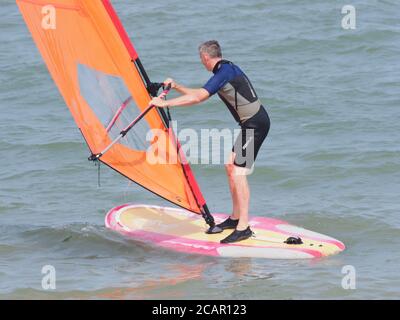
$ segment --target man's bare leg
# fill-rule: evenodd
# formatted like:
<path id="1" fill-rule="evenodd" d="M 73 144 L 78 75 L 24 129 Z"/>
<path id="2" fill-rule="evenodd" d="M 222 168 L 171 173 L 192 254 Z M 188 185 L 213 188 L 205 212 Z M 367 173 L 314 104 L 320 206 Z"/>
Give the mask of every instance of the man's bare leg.
<path id="1" fill-rule="evenodd" d="M 231 218 L 237 221 L 240 217 L 240 213 L 239 206 L 238 197 L 237 193 L 235 189 L 235 182 L 233 177 L 234 171 L 234 167 L 233 160 L 235 156 L 235 153 L 232 153 L 230 158 L 228 162 L 225 166 L 225 167 L 227 174 L 229 186 L 230 191 L 232 199 L 232 213 Z"/>
<path id="2" fill-rule="evenodd" d="M 237 205 L 239 210 L 240 215 L 240 219 L 238 225 L 236 229 L 240 231 L 245 230 L 248 226 L 248 214 L 249 206 L 250 192 L 247 179 L 247 175 L 250 169 L 234 166 L 232 178 L 233 178 L 234 190 L 236 194 Z"/>
<path id="3" fill-rule="evenodd" d="M 226 167 L 230 189 L 232 196 L 234 214 L 231 218 L 235 219 L 238 211 L 239 215 L 239 221 L 233 226 L 231 222 L 229 228 L 233 227 L 236 228 L 234 232 L 219 242 L 223 243 L 227 243 L 239 241 L 244 240 L 250 237 L 252 232 L 248 227 L 248 217 L 249 201 L 250 193 L 248 184 L 247 180 L 247 176 L 250 172 L 250 169 L 245 168 L 237 166 L 233 164 L 227 164 Z M 235 155 L 233 152 L 233 160 Z"/>
<path id="4" fill-rule="evenodd" d="M 250 169 L 239 167 L 233 164 L 235 156 L 233 151 L 226 167 L 228 177 L 229 185 L 232 197 L 233 207 L 233 211 L 232 218 L 236 220 L 240 219 L 236 230 L 245 230 L 248 226 L 248 217 L 249 201 L 250 193 L 248 184 L 247 179 L 247 175 Z"/>

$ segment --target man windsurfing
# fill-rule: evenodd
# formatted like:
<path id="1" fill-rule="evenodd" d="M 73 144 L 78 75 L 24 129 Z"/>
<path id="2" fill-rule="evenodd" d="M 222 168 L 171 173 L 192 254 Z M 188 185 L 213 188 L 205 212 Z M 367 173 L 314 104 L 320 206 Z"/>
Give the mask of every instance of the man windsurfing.
<path id="1" fill-rule="evenodd" d="M 222 229 L 235 229 L 232 233 L 222 240 L 221 243 L 228 243 L 240 241 L 251 237 L 253 233 L 248 224 L 248 215 L 250 192 L 246 176 L 251 172 L 259 150 L 268 133 L 270 126 L 270 119 L 265 109 L 258 98 L 250 81 L 240 68 L 231 62 L 222 58 L 221 47 L 217 41 L 213 40 L 202 43 L 199 47 L 200 60 L 207 70 L 214 74 L 202 88 L 188 88 L 176 83 L 173 79 L 169 78 L 164 81 L 165 86 L 169 84 L 182 96 L 168 100 L 164 100 L 157 97 L 152 99 L 150 103 L 158 107 L 185 106 L 190 106 L 201 103 L 216 93 L 226 105 L 241 128 L 241 132 L 235 142 L 228 162 L 225 166 L 228 178 L 233 205 L 232 215 L 223 222 L 217 225 Z"/>

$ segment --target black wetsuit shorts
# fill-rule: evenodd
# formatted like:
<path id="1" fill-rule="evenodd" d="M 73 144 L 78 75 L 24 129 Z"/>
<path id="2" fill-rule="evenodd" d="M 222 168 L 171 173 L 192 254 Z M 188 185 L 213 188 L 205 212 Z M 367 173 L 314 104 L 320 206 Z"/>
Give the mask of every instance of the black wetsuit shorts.
<path id="1" fill-rule="evenodd" d="M 241 167 L 245 167 L 251 169 L 253 165 L 258 153 L 260 148 L 268 133 L 270 128 L 270 120 L 267 112 L 261 104 L 259 111 L 253 116 L 240 124 L 241 128 L 241 132 L 239 133 L 232 149 L 235 154 L 234 165 Z"/>

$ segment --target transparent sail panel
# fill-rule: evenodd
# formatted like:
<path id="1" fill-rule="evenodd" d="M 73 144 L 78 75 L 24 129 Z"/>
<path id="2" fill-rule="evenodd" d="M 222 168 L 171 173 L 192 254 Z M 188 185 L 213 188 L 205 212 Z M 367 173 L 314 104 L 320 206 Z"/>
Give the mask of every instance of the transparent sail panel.
<path id="1" fill-rule="evenodd" d="M 110 138 L 113 139 L 119 135 L 121 131 L 127 127 L 141 112 L 137 107 L 123 81 L 120 77 L 109 75 L 81 64 L 78 64 L 78 74 L 80 91 L 81 95 L 92 109 L 103 125 L 108 131 Z M 133 149 L 137 150 L 146 151 L 149 146 L 145 136 L 150 129 L 145 119 L 142 119 L 131 129 L 125 137 L 120 140 L 121 143 Z"/>

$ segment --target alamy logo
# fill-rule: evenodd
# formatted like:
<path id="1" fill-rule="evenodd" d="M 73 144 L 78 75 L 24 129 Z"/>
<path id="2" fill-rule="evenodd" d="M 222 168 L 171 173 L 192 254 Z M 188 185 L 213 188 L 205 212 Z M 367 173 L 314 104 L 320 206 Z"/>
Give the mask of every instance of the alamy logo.
<path id="1" fill-rule="evenodd" d="M 50 5 L 43 6 L 41 12 L 43 16 L 41 25 L 43 29 L 47 30 L 54 29 L 52 30 L 56 29 L 56 10 L 54 6 Z"/>
<path id="2" fill-rule="evenodd" d="M 176 121 L 172 121 L 171 125 L 173 132 L 177 132 L 175 139 L 171 139 L 165 130 L 157 129 L 149 130 L 146 135 L 146 141 L 150 144 L 146 151 L 146 161 L 150 164 L 174 164 L 178 163 L 178 152 L 183 154 L 188 161 L 193 164 L 198 164 L 200 159 L 202 164 L 230 164 L 230 157 L 233 151 L 236 155 L 235 161 L 237 164 L 254 163 L 254 152 L 255 148 L 254 143 L 254 129 L 237 129 L 231 130 L 227 128 L 220 130 L 215 128 L 211 129 L 201 129 L 200 134 L 194 129 L 188 128 L 178 131 Z M 232 151 L 232 144 L 234 147 Z"/>
<path id="3" fill-rule="evenodd" d="M 351 29 L 356 29 L 356 10 L 354 6 L 350 5 L 345 5 L 344 7 L 343 5 L 341 12 L 346 15 L 342 18 L 341 26 L 342 24 L 342 28 L 346 30 Z"/>
<path id="4" fill-rule="evenodd" d="M 350 265 L 345 265 L 347 266 L 343 266 L 342 270 L 342 274 L 346 275 L 342 278 L 342 280 L 341 284 L 343 289 L 347 290 L 351 289 L 352 290 L 356 289 L 356 270 L 354 266 Z"/>
<path id="5" fill-rule="evenodd" d="M 46 265 L 42 267 L 41 273 L 44 274 L 41 284 L 43 290 L 55 290 L 56 288 L 56 271 L 54 266 L 50 265 Z"/>

